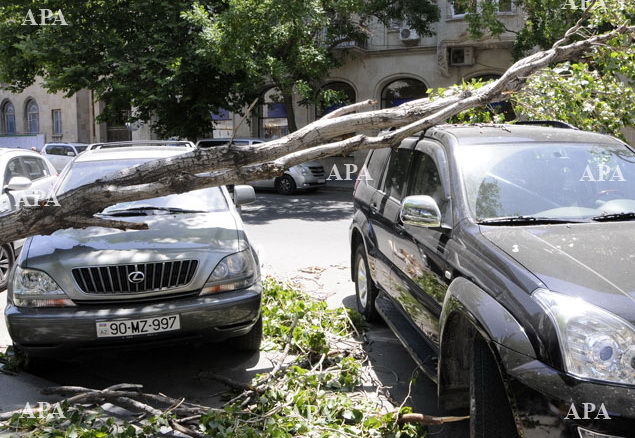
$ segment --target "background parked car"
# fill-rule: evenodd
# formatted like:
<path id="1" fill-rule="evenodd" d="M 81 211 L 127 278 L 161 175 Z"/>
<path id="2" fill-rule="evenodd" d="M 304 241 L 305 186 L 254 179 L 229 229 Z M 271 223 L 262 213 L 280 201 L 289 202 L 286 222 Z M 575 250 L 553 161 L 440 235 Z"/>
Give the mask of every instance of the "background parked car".
<path id="1" fill-rule="evenodd" d="M 302 190 L 316 190 L 326 185 L 326 175 L 323 165 L 318 161 L 311 161 L 289 168 L 282 176 L 265 180 L 258 180 L 248 183 L 253 187 L 261 189 L 275 189 L 279 194 L 286 195 L 290 195 Z M 201 148 L 205 148 L 226 145 L 233 139 L 229 138 L 217 138 L 215 139 L 203 139 L 198 141 L 196 145 Z M 265 142 L 266 140 L 254 138 L 234 138 L 232 144 L 239 145 L 251 145 Z"/>
<path id="2" fill-rule="evenodd" d="M 55 169 L 59 172 L 73 159 L 78 155 L 86 150 L 88 146 L 87 144 L 79 143 L 46 143 L 40 152 L 43 155 L 54 165 Z"/>
<path id="3" fill-rule="evenodd" d="M 233 347 L 246 350 L 258 350 L 262 338 L 261 287 L 258 258 L 246 235 L 239 215 L 224 187 L 213 187 L 180 194 L 117 204 L 107 208 L 98 216 L 108 219 L 147 223 L 149 229 L 126 231 L 95 227 L 59 230 L 49 236 L 37 236 L 27 239 L 10 282 L 5 312 L 7 327 L 17 352 L 33 356 L 53 354 L 64 349 L 98 348 L 149 345 L 173 341 L 218 341 L 231 338 Z M 115 171 L 155 159 L 179 155 L 188 151 L 181 147 L 125 147 L 87 151 L 66 167 L 56 187 L 58 195 Z M 253 187 L 235 186 L 234 197 L 237 204 L 251 202 L 255 199 Z"/>
<path id="4" fill-rule="evenodd" d="M 32 205 L 39 200 L 46 199 L 52 188 L 56 179 L 57 172 L 51 163 L 45 158 L 33 151 L 23 149 L 5 148 L 0 148 L 0 179 L 3 189 L 0 195 L 0 214 L 17 208 L 23 202 Z M 0 291 L 6 289 L 9 273 L 15 260 L 15 256 L 22 246 L 23 241 L 0 245 Z"/>
<path id="5" fill-rule="evenodd" d="M 365 166 L 371 178 L 358 181 L 354 196 L 354 217 L 351 227 L 351 264 L 359 311 L 370 320 L 381 316 L 411 353 L 423 371 L 438 384 L 440 408 L 448 414 L 470 416 L 469 421 L 444 425 L 442 433 L 451 438 L 477 437 L 500 438 L 530 437 L 587 438 L 631 438 L 635 429 L 635 278 L 635 150 L 615 138 L 564 127 L 527 126 L 517 125 L 437 126 L 416 137 L 406 139 L 396 148 L 371 151 Z"/>

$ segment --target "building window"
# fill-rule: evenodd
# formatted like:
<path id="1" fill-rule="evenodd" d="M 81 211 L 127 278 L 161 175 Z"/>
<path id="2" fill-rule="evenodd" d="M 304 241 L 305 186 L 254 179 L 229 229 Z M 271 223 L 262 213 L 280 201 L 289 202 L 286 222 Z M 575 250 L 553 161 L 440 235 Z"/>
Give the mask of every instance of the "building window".
<path id="1" fill-rule="evenodd" d="M 389 108 L 398 106 L 406 102 L 426 97 L 428 88 L 423 82 L 415 79 L 400 79 L 390 83 L 384 87 L 381 97 L 381 108 Z"/>
<path id="2" fill-rule="evenodd" d="M 288 134 L 288 124 L 286 112 L 282 98 L 277 88 L 271 88 L 263 93 L 259 107 L 258 116 L 259 120 L 258 129 L 258 133 L 259 137 L 267 139 L 274 139 L 282 137 Z"/>
<path id="3" fill-rule="evenodd" d="M 26 107 L 26 121 L 27 133 L 39 133 L 39 109 L 37 103 L 32 99 L 27 102 Z"/>
<path id="4" fill-rule="evenodd" d="M 451 17 L 461 17 L 465 15 L 468 11 L 470 6 L 474 5 L 475 1 L 477 5 L 485 1 L 496 3 L 499 13 L 506 13 L 513 12 L 513 0 L 456 0 L 451 2 L 450 3 L 451 13 Z"/>
<path id="5" fill-rule="evenodd" d="M 62 135 L 62 114 L 61 109 L 53 109 L 52 112 L 53 131 L 53 135 L 60 136 Z"/>
<path id="6" fill-rule="evenodd" d="M 233 123 L 232 116 L 229 111 L 222 108 L 219 108 L 217 112 L 211 113 L 211 117 L 213 124 L 213 138 L 227 138 L 233 136 Z"/>
<path id="7" fill-rule="evenodd" d="M 514 110 L 512 105 L 509 100 L 500 100 L 502 101 L 490 102 L 485 105 L 485 108 L 493 114 L 503 114 L 507 122 L 515 120 L 517 117 Z M 482 74 L 472 78 L 468 80 L 464 79 L 467 83 L 471 80 L 486 82 L 496 80 L 502 77 L 498 74 Z"/>
<path id="8" fill-rule="evenodd" d="M 2 134 L 16 134 L 15 117 L 15 108 L 13 104 L 9 101 L 4 103 L 1 110 L 2 114 L 1 122 L 2 120 Z"/>
<path id="9" fill-rule="evenodd" d="M 318 104 L 316 106 L 316 118 L 318 119 L 331 112 L 346 105 L 348 105 L 356 102 L 356 93 L 352 86 L 344 82 L 333 82 L 324 86 L 320 91 Z M 330 91 L 337 93 L 336 99 L 342 99 L 338 102 L 332 104 L 333 100 L 324 99 L 324 93 Z"/>

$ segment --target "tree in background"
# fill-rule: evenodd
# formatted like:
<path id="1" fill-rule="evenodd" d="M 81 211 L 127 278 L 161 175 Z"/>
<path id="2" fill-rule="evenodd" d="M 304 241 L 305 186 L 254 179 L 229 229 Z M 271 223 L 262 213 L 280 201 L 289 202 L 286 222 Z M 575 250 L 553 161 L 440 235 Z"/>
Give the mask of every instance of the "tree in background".
<path id="1" fill-rule="evenodd" d="M 604 44 L 596 46 L 589 52 L 582 54 L 562 64 L 549 66 L 535 73 L 521 92 L 511 96 L 516 112 L 530 119 L 552 119 L 561 120 L 583 129 L 609 133 L 623 139 L 622 128 L 635 126 L 634 93 L 635 77 L 635 51 L 633 47 L 633 35 L 621 35 Z M 517 7 L 522 8 L 527 17 L 524 28 L 517 32 L 513 52 L 517 59 L 538 48 L 550 47 L 565 34 L 568 29 L 581 19 L 588 21 L 588 26 L 570 35 L 572 39 L 581 39 L 593 32 L 600 32 L 626 24 L 632 24 L 635 13 L 635 2 L 630 0 L 516 0 Z M 468 11 L 466 15 L 472 36 L 478 39 L 486 35 L 496 37 L 511 30 L 507 29 L 497 13 L 497 0 L 456 0 Z"/>
<path id="2" fill-rule="evenodd" d="M 207 53 L 211 62 L 218 62 L 219 69 L 228 74 L 236 74 L 244 71 L 252 82 L 253 87 L 275 86 L 278 91 L 277 99 L 284 104 L 290 133 L 297 129 L 294 112 L 293 96 L 299 94 L 304 104 L 322 102 L 331 105 L 344 97 L 336 93 L 319 94 L 318 90 L 333 69 L 345 62 L 346 52 L 335 49 L 346 43 L 364 43 L 370 36 L 372 21 L 377 20 L 387 25 L 392 20 L 403 21 L 424 36 L 432 33 L 431 25 L 439 20 L 439 9 L 435 3 L 427 0 L 227 0 L 223 7 L 211 8 L 201 4 L 195 6 L 188 15 L 191 22 L 202 29 L 202 50 Z"/>
<path id="3" fill-rule="evenodd" d="M 130 0 L 44 1 L 16 0 L 10 5 L 0 6 L 0 82 L 11 91 L 19 92 L 40 78 L 45 88 L 52 92 L 64 92 L 69 96 L 82 89 L 93 90 L 97 99 L 107 104 L 99 120 L 106 122 L 120 121 L 123 114 L 129 114 L 126 121 L 152 121 L 154 129 L 162 136 L 175 136 L 194 138 L 209 132 L 211 125 L 210 113 L 222 108 L 238 110 L 249 96 L 249 88 L 244 86 L 245 76 L 242 70 L 237 69 L 229 73 L 221 70 L 200 53 L 198 39 L 201 29 L 181 16 L 192 7 L 192 1 L 148 0 Z M 23 25 L 30 11 L 36 22 L 40 23 L 40 11 L 43 7 L 52 11 L 61 10 L 67 25 L 30 25 Z"/>

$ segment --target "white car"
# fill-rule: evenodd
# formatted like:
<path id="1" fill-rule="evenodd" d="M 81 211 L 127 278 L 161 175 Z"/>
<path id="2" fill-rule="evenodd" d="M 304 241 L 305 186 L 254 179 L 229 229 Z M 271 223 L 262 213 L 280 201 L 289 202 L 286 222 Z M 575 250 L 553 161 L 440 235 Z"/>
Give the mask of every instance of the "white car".
<path id="1" fill-rule="evenodd" d="M 255 188 L 264 189 L 275 189 L 279 194 L 286 195 L 290 195 L 301 190 L 316 190 L 326 185 L 326 176 L 324 166 L 318 161 L 310 161 L 290 168 L 280 177 L 263 180 L 252 181 L 249 184 Z M 199 140 L 195 146 L 199 148 L 208 148 L 227 145 L 230 141 L 234 144 L 241 146 L 257 144 L 266 142 L 266 140 L 255 138 L 214 138 Z"/>
<path id="2" fill-rule="evenodd" d="M 0 195 L 0 214 L 13 210 L 22 205 L 32 205 L 41 200 L 47 199 L 56 179 L 57 172 L 53 165 L 45 158 L 41 156 L 36 152 L 29 150 L 14 148 L 0 148 L 0 179 L 3 183 Z M 6 288 L 9 273 L 22 242 L 16 242 L 0 245 L 0 292 Z"/>
<path id="3" fill-rule="evenodd" d="M 58 173 L 73 159 L 78 155 L 86 150 L 88 146 L 87 144 L 79 143 L 46 143 L 40 153 L 44 155 L 54 166 Z"/>

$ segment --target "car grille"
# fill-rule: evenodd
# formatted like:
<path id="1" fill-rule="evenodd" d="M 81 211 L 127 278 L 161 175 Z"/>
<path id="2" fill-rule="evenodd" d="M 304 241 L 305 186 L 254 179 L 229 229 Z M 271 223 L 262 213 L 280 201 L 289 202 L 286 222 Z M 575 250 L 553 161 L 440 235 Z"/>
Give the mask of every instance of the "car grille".
<path id="1" fill-rule="evenodd" d="M 324 177 L 325 173 L 324 168 L 323 166 L 309 166 L 309 170 L 310 170 L 313 176 L 318 177 Z"/>
<path id="2" fill-rule="evenodd" d="M 192 280 L 198 265 L 198 260 L 179 260 L 165 262 L 119 265 L 73 268 L 72 275 L 80 289 L 85 293 L 94 294 L 119 294 L 166 290 L 186 285 Z"/>

